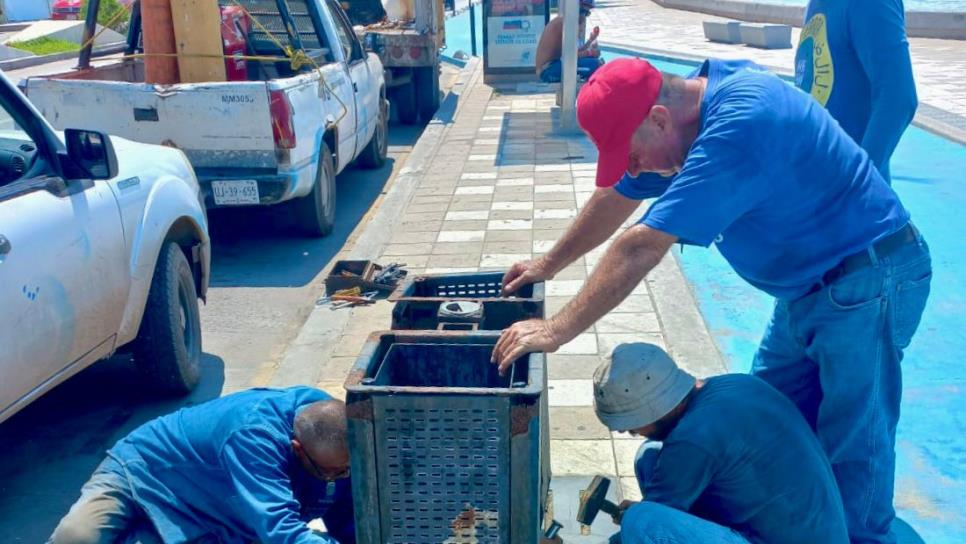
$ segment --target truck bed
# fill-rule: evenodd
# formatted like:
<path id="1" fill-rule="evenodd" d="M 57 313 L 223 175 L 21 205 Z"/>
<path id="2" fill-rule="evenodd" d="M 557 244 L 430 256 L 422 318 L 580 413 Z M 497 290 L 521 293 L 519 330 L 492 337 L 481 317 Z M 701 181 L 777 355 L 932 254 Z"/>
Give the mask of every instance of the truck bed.
<path id="1" fill-rule="evenodd" d="M 140 142 L 158 144 L 182 149 L 195 168 L 217 167 L 229 164 L 237 168 L 276 169 L 275 148 L 271 125 L 269 89 L 265 81 L 224 82 L 159 85 L 144 83 L 144 67 L 141 61 L 127 60 L 84 71 L 75 71 L 49 76 L 28 78 L 24 85 L 26 94 L 56 129 L 86 127 Z"/>

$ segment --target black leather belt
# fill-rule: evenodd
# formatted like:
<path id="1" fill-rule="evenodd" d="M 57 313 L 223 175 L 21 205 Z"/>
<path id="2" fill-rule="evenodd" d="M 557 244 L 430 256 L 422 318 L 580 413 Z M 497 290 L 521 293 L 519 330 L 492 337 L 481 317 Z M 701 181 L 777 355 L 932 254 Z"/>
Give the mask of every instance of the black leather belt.
<path id="1" fill-rule="evenodd" d="M 871 246 L 874 250 L 877 257 L 885 257 L 893 253 L 907 244 L 918 240 L 919 232 L 911 222 L 897 231 L 879 240 Z M 827 284 L 849 273 L 872 265 L 872 259 L 867 249 L 846 257 L 822 277 Z"/>

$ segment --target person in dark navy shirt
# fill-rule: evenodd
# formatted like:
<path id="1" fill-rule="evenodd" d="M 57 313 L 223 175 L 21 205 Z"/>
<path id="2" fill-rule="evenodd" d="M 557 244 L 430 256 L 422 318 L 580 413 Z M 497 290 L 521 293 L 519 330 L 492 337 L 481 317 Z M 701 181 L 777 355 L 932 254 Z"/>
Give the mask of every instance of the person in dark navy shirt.
<path id="1" fill-rule="evenodd" d="M 786 397 L 757 377 L 741 374 L 727 374 L 700 381 L 680 368 L 661 347 L 645 343 L 620 344 L 594 374 L 594 405 L 597 418 L 611 430 L 649 438 L 641 445 L 634 467 L 643 498 L 642 503 L 622 502 L 621 536 L 610 541 L 625 544 L 653 544 L 684 541 L 690 544 L 848 544 L 848 537 L 841 498 L 828 460 L 813 432 L 795 407 Z"/>

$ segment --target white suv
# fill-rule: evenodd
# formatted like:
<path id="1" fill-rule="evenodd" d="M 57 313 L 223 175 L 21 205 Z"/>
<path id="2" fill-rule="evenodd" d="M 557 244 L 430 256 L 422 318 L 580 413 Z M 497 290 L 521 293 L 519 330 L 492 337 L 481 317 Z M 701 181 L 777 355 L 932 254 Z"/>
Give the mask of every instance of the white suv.
<path id="1" fill-rule="evenodd" d="M 209 279 L 210 247 L 205 212 L 198 182 L 185 156 L 176 149 L 131 142 L 93 131 L 69 130 L 57 134 L 19 91 L 0 72 L 0 376 L 0 422 L 69 377 L 130 342 L 135 363 L 146 376 L 152 388 L 163 393 L 182 394 L 191 390 L 200 378 L 201 337 L 198 298 L 204 298 Z"/>

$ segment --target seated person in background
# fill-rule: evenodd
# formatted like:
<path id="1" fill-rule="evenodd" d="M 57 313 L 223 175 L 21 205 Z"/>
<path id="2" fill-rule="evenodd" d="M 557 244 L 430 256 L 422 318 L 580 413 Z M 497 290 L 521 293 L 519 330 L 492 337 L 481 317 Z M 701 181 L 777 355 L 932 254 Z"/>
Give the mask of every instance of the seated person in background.
<path id="1" fill-rule="evenodd" d="M 81 491 L 81 495 L 51 536 L 48 544 L 76 544 L 190 542 L 248 543 L 353 544 L 355 540 L 349 472 L 349 458 L 345 404 L 312 387 L 294 387 L 286 389 L 251 389 L 190 407 L 148 422 L 115 444 Z M 305 522 L 321 516 L 326 528 L 321 534 Z"/>
<path id="2" fill-rule="evenodd" d="M 644 500 L 639 503 L 623 502 L 620 533 L 610 540 L 624 544 L 645 544 L 672 542 L 731 544 L 849 544 L 842 502 L 830 464 L 813 432 L 793 402 L 758 377 L 742 374 L 727 374 L 699 381 L 678 367 L 665 351 L 649 343 L 620 344 L 594 374 L 594 404 L 598 418 L 611 430 L 647 437 L 638 454 L 635 469 Z"/>
<path id="3" fill-rule="evenodd" d="M 559 83 L 562 78 L 562 63 L 563 17 L 558 15 L 547 24 L 541 36 L 536 53 L 536 73 L 544 83 Z M 598 68 L 603 64 L 597 42 L 599 34 L 599 28 L 595 27 L 592 31 L 589 39 L 584 39 L 586 35 L 586 18 L 590 15 L 590 11 L 594 6 L 594 0 L 580 0 L 580 5 L 578 29 L 578 49 L 577 70 L 579 79 L 587 79 Z"/>

